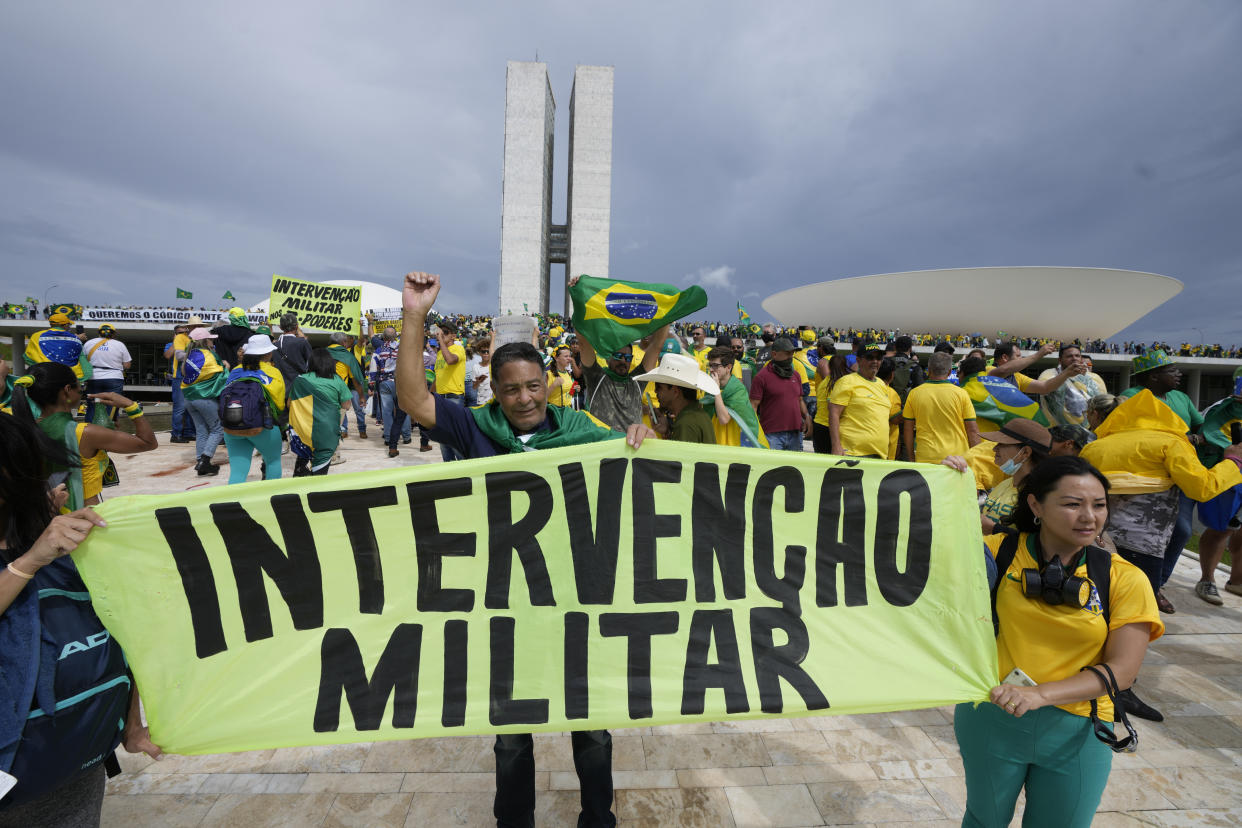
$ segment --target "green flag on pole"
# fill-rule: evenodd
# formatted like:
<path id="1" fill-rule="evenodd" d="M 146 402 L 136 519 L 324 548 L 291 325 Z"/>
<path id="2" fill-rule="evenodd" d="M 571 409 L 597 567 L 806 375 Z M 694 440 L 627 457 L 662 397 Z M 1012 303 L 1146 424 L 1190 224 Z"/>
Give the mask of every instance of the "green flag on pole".
<path id="1" fill-rule="evenodd" d="M 235 301 L 235 297 L 230 291 L 226 291 L 222 298 L 228 300 Z"/>
<path id="2" fill-rule="evenodd" d="M 184 290 L 178 287 L 176 290 L 176 299 L 192 299 L 193 297 L 192 292 Z"/>

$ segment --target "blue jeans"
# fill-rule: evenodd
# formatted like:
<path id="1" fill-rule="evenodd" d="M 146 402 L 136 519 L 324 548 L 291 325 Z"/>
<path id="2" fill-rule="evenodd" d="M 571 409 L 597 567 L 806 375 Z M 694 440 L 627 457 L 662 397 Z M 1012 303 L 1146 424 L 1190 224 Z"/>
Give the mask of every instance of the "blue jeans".
<path id="1" fill-rule="evenodd" d="M 443 462 L 450 462 L 456 460 L 465 459 L 455 449 L 444 443 L 440 444 Z M 457 394 L 441 394 L 440 397 L 447 402 L 459 406 L 464 406 L 464 402 L 463 395 Z"/>
<path id="2" fill-rule="evenodd" d="M 172 436 L 178 438 L 195 436 L 195 431 L 193 423 L 187 415 L 181 388 L 181 379 L 177 377 L 170 381 L 171 391 L 172 410 L 170 431 Z"/>
<path id="3" fill-rule="evenodd" d="M 1171 536 L 1170 541 L 1164 552 L 1160 581 L 1160 589 L 1165 585 L 1173 572 L 1185 546 L 1193 532 L 1193 516 L 1197 502 L 1191 499 L 1185 494 L 1181 492 L 1178 518 Z"/>
<path id="4" fill-rule="evenodd" d="M 361 404 L 358 391 L 352 390 L 353 409 L 357 429 L 360 436 L 366 433 L 366 427 L 365 412 Z M 346 435 L 347 431 L 349 413 L 347 410 L 343 417 L 340 430 L 342 435 Z"/>
<path id="5" fill-rule="evenodd" d="M 91 379 L 86 381 L 84 390 L 87 395 L 108 392 L 122 393 L 124 386 L 124 379 Z M 85 419 L 86 423 L 93 423 L 95 402 L 88 397 Z M 104 406 L 110 419 L 115 416 L 115 408 L 111 406 Z"/>
<path id="6" fill-rule="evenodd" d="M 798 430 L 791 431 L 766 432 L 770 448 L 774 450 L 780 450 L 803 451 L 803 432 Z"/>
<path id="7" fill-rule="evenodd" d="M 206 456 L 210 458 L 223 440 L 224 434 L 219 418 L 218 399 L 185 399 L 186 410 L 195 427 L 196 457 Z"/>
<path id="8" fill-rule="evenodd" d="M 397 405 L 397 398 L 394 379 L 381 380 L 378 385 L 378 395 L 380 402 L 383 427 L 383 438 L 386 443 L 395 446 L 395 439 L 390 439 L 394 417 L 400 410 Z M 400 412 L 401 422 L 397 425 L 402 439 L 409 439 L 411 435 L 411 424 L 404 412 Z"/>
<path id="9" fill-rule="evenodd" d="M 254 450 L 259 450 L 266 465 L 265 480 L 280 479 L 282 471 L 281 464 L 281 452 L 282 442 L 279 429 L 271 427 L 253 436 L 238 436 L 224 433 L 224 440 L 228 450 L 230 469 L 229 484 L 244 483 L 251 468 Z"/>
<path id="10" fill-rule="evenodd" d="M 494 749 L 496 758 L 496 790 L 494 810 L 498 828 L 533 828 L 535 801 L 535 768 L 532 736 L 528 734 L 501 734 L 496 737 Z M 571 736 L 575 767 L 579 779 L 581 811 L 577 821 L 578 827 L 601 826 L 609 828 L 617 824 L 611 809 L 613 786 L 611 773 L 612 741 L 608 730 L 572 731 Z"/>

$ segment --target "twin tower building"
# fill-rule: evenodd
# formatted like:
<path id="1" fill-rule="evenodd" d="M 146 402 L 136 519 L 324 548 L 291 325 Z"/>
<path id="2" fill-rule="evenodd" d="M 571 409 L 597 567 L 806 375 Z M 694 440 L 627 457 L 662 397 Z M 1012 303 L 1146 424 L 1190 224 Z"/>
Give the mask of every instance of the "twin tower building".
<path id="1" fill-rule="evenodd" d="M 549 313 L 550 264 L 564 264 L 566 276 L 579 273 L 603 278 L 609 275 L 613 100 L 613 67 L 577 66 L 569 102 L 569 142 L 565 225 L 552 223 L 555 102 L 545 63 L 510 61 L 507 66 L 503 190 L 502 205 L 499 314 Z M 569 314 L 569 301 L 566 294 L 563 311 Z"/>

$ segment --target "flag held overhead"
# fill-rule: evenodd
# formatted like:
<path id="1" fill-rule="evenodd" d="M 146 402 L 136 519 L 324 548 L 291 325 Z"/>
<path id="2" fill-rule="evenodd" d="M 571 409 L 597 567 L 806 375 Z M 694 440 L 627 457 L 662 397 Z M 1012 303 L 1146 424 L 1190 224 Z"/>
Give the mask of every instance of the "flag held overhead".
<path id="1" fill-rule="evenodd" d="M 707 294 L 700 286 L 693 286 L 683 291 L 671 285 L 656 283 L 644 283 L 592 277 L 583 275 L 569 290 L 574 303 L 573 320 L 575 330 L 588 339 L 598 352 L 611 352 L 647 335 L 664 325 L 674 322 L 707 306 Z"/>

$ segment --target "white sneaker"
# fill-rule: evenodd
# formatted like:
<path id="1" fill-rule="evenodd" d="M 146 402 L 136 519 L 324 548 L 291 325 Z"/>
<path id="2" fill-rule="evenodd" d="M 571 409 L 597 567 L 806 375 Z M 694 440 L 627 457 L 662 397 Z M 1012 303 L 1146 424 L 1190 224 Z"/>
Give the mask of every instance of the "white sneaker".
<path id="1" fill-rule="evenodd" d="M 1223 601 L 1216 586 L 1211 582 L 1198 582 L 1194 589 L 1196 595 L 1206 602 L 1218 606 L 1223 605 Z"/>

